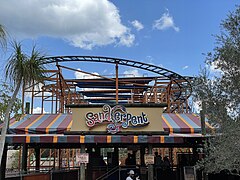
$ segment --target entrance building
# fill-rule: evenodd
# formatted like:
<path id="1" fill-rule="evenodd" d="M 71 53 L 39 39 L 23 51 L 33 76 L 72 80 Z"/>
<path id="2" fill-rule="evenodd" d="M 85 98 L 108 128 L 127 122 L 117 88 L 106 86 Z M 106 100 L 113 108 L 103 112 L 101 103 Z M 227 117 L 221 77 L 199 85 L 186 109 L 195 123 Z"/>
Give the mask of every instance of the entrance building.
<path id="1" fill-rule="evenodd" d="M 66 57 L 52 57 L 46 58 L 46 63 L 56 63 L 56 69 L 47 71 L 49 76 L 41 86 L 41 88 L 37 88 L 36 84 L 23 90 L 23 114 L 20 120 L 11 119 L 9 130 L 6 141 L 8 147 L 19 149 L 19 170 L 23 173 L 59 170 L 60 171 L 69 170 L 69 179 L 121 179 L 126 179 L 128 171 L 133 170 L 143 179 L 157 178 L 164 175 L 170 179 L 183 178 L 182 166 L 192 166 L 202 155 L 201 150 L 205 137 L 202 133 L 203 124 L 198 116 L 192 113 L 188 98 L 191 94 L 191 78 L 183 76 L 163 68 L 135 61 L 115 58 L 80 56 L 70 56 Z M 76 61 L 114 64 L 115 77 L 102 76 L 61 65 L 61 62 L 77 62 Z M 156 75 L 138 77 L 121 77 L 119 70 L 120 65 L 129 66 L 151 72 Z M 88 79 L 66 79 L 63 73 L 67 70 L 88 75 Z M 161 165 L 156 165 L 160 154 L 164 163 L 164 158 L 169 161 L 169 171 L 167 175 Z M 38 114 L 33 114 L 34 104 L 40 102 L 42 111 Z M 31 94 L 31 101 L 26 103 L 26 93 Z M 44 107 L 49 107 L 48 114 L 43 111 Z M 212 129 L 206 121 L 203 126 Z M 6 172 L 5 167 L 1 167 L 2 171 Z"/>

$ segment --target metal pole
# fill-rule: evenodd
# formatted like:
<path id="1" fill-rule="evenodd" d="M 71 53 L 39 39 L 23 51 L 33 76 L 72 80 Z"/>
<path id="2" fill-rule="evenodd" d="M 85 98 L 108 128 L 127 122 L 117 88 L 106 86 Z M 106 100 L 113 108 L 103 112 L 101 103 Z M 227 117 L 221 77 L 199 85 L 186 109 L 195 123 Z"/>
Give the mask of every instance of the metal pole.
<path id="1" fill-rule="evenodd" d="M 82 163 L 80 165 L 80 180 L 85 180 L 85 165 L 86 164 Z M 82 144 L 81 145 L 80 153 L 85 153 L 85 146 L 86 145 Z"/>
<path id="2" fill-rule="evenodd" d="M 153 180 L 154 179 L 154 175 L 153 166 L 154 165 L 150 164 L 148 166 L 148 180 Z M 152 156 L 152 145 L 149 145 L 148 150 L 148 154 L 151 154 Z"/>

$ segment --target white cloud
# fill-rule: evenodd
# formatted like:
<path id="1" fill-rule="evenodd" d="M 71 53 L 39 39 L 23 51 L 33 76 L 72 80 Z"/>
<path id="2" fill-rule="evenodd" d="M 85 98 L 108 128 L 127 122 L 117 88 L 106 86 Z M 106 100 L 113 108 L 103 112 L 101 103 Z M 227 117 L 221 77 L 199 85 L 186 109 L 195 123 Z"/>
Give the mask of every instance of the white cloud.
<path id="1" fill-rule="evenodd" d="M 136 69 L 130 69 L 123 72 L 125 73 L 122 73 L 126 76 L 124 77 L 139 77 L 143 75 L 140 75 L 139 71 Z"/>
<path id="2" fill-rule="evenodd" d="M 126 34 L 121 37 L 120 36 L 120 40 L 118 44 L 119 45 L 123 45 L 128 47 L 132 46 L 135 39 L 135 35 L 133 34 L 128 33 Z"/>
<path id="3" fill-rule="evenodd" d="M 137 20 L 135 20 L 130 23 L 132 24 L 134 28 L 136 28 L 137 31 L 139 31 L 144 28 L 143 24 Z"/>
<path id="4" fill-rule="evenodd" d="M 154 21 L 153 28 L 154 29 L 161 30 L 165 30 L 171 28 L 172 28 L 177 32 L 181 31 L 180 30 L 180 28 L 175 25 L 173 17 L 170 15 L 168 9 L 167 12 L 162 15 L 160 19 Z"/>
<path id="5" fill-rule="evenodd" d="M 0 22 L 6 27 L 10 34 L 20 39 L 29 38 L 36 38 L 45 36 L 64 39 L 72 45 L 76 47 L 87 49 L 92 49 L 93 47 L 114 44 L 129 46 L 133 44 L 135 37 L 130 31 L 130 29 L 122 24 L 119 11 L 113 3 L 107 0 L 63 0 L 51 0 L 45 1 L 41 0 L 21 1 L 21 3 L 17 0 L 9 0 L 7 1 L 1 1 L 0 12 Z"/>
<path id="6" fill-rule="evenodd" d="M 37 107 L 33 109 L 33 114 L 41 114 L 42 112 L 41 113 L 42 109 L 41 107 Z M 43 112 L 44 114 L 47 113 L 43 108 Z"/>
<path id="7" fill-rule="evenodd" d="M 77 80 L 78 79 L 88 79 L 101 78 L 93 75 L 92 75 L 84 73 L 78 71 L 77 70 L 74 74 Z M 99 73 L 95 72 L 94 72 L 91 74 L 99 75 Z M 80 69 L 78 68 L 78 70 L 82 70 Z"/>
<path id="8" fill-rule="evenodd" d="M 181 68 L 184 70 L 189 68 L 189 66 L 187 65 Z"/>

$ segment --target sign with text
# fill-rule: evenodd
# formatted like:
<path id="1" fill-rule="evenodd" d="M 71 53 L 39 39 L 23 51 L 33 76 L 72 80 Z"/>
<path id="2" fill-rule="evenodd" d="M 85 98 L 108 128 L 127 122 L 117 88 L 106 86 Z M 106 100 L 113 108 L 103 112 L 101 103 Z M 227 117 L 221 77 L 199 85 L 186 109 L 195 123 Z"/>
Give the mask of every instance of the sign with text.
<path id="1" fill-rule="evenodd" d="M 145 125 L 149 124 L 149 121 L 146 113 L 142 112 L 141 111 L 139 115 L 134 115 L 131 113 L 129 113 L 125 107 L 121 105 L 117 105 L 111 108 L 112 107 L 106 104 L 103 107 L 101 112 L 91 112 L 93 111 L 88 112 L 85 116 L 86 121 L 86 125 L 91 128 L 102 123 L 106 122 L 108 124 L 107 125 L 106 129 L 108 133 L 114 134 L 118 132 L 123 128 L 123 129 L 127 129 L 129 127 L 145 126 Z"/>
<path id="2" fill-rule="evenodd" d="M 145 154 L 144 157 L 145 163 L 146 165 L 153 164 L 154 164 L 154 155 L 150 154 Z"/>
<path id="3" fill-rule="evenodd" d="M 93 131 L 114 134 L 121 132 L 125 132 L 132 131 L 136 132 L 139 131 L 143 132 L 146 131 L 150 132 L 157 131 L 164 131 L 162 125 L 162 113 L 163 109 L 162 106 L 152 105 L 136 105 L 132 104 L 131 106 L 127 104 L 123 106 L 124 105 L 115 105 L 111 106 L 107 104 L 103 105 L 87 105 L 77 106 L 71 107 L 73 118 L 73 123 L 70 131 L 80 131 L 89 132 L 87 131 L 95 132 Z"/>
<path id="4" fill-rule="evenodd" d="M 89 154 L 87 153 L 77 153 L 76 156 L 76 160 L 80 166 L 81 163 L 89 163 Z"/>

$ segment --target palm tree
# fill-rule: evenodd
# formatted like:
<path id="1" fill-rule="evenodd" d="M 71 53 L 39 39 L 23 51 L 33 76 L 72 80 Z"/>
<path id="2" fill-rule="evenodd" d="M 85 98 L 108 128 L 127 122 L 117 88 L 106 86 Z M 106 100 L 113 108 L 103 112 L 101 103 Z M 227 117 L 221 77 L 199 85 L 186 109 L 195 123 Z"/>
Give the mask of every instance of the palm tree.
<path id="1" fill-rule="evenodd" d="M 9 78 L 10 82 L 12 82 L 15 87 L 15 89 L 11 99 L 10 99 L 4 118 L 4 125 L 2 129 L 1 135 L 0 148 L 0 164 L 2 161 L 3 152 L 5 144 L 5 140 L 9 123 L 10 115 L 10 111 L 12 107 L 18 93 L 22 85 L 27 86 L 31 85 L 34 82 L 41 82 L 45 76 L 45 68 L 43 62 L 43 60 L 44 56 L 37 50 L 36 51 L 35 45 L 32 49 L 31 54 L 32 55 L 28 56 L 22 51 L 22 47 L 21 43 L 17 43 L 15 40 L 12 44 L 14 52 L 13 53 L 8 59 L 8 61 L 5 67 L 5 78 Z"/>
<path id="2" fill-rule="evenodd" d="M 3 26 L 0 24 L 0 44 L 2 47 L 6 47 L 6 41 L 7 43 L 6 38 L 6 33 Z"/>

